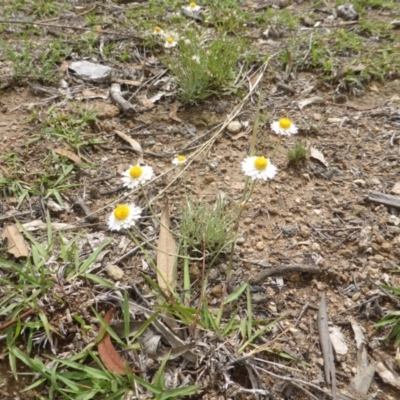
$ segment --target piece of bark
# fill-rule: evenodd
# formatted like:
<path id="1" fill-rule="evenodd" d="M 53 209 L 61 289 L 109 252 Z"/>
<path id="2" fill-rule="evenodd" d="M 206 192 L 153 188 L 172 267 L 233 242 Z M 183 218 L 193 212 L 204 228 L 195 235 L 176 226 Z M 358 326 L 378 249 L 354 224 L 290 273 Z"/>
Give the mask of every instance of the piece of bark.
<path id="1" fill-rule="evenodd" d="M 325 269 L 318 267 L 308 266 L 294 265 L 283 267 L 268 268 L 262 271 L 253 278 L 250 282 L 253 285 L 262 283 L 267 277 L 278 274 L 282 275 L 286 273 L 292 273 L 294 272 L 316 274 L 319 273 Z M 255 263 L 258 265 L 265 266 L 263 263 Z"/>
<path id="2" fill-rule="evenodd" d="M 383 204 L 389 206 L 400 208 L 400 197 L 398 196 L 388 195 L 380 192 L 372 191 L 368 196 L 368 200 L 375 203 Z"/>
<path id="3" fill-rule="evenodd" d="M 331 385 L 332 399 L 337 400 L 336 375 L 334 362 L 333 349 L 332 344 L 330 339 L 328 323 L 327 305 L 326 294 L 324 293 L 322 297 L 318 313 L 318 318 L 317 318 L 319 334 L 320 342 L 324 363 L 324 369 L 325 379 L 327 383 Z"/>
<path id="4" fill-rule="evenodd" d="M 136 112 L 135 107 L 128 101 L 123 98 L 120 85 L 116 83 L 111 84 L 110 92 L 110 96 L 113 102 L 115 102 L 125 115 L 134 115 Z"/>

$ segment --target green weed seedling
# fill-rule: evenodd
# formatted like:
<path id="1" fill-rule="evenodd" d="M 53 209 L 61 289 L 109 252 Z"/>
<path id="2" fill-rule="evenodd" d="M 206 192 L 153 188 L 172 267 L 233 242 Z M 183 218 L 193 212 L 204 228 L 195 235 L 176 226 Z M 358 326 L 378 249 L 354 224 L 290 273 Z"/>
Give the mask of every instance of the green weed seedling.
<path id="1" fill-rule="evenodd" d="M 377 328 L 383 328 L 381 327 L 389 328 L 390 332 L 387 338 L 389 340 L 393 340 L 396 347 L 400 346 L 400 310 L 396 310 L 391 312 L 380 320 L 375 326 Z M 391 292 L 396 296 L 400 298 L 400 288 L 383 285 L 382 288 Z"/>
<path id="2" fill-rule="evenodd" d="M 292 149 L 288 150 L 287 155 L 287 157 L 289 165 L 293 165 L 293 166 L 297 167 L 306 161 L 307 155 L 307 150 L 301 142 L 296 142 L 293 147 Z"/>

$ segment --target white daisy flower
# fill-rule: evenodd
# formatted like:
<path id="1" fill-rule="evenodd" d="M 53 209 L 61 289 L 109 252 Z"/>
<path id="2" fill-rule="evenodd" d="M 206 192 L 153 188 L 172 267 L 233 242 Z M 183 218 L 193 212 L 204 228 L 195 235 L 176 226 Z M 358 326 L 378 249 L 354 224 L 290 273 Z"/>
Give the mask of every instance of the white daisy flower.
<path id="1" fill-rule="evenodd" d="M 186 10 L 186 11 L 191 12 L 197 12 L 202 8 L 199 6 L 194 2 L 190 2 L 189 5 L 184 7 Z"/>
<path id="2" fill-rule="evenodd" d="M 117 206 L 111 214 L 108 219 L 108 229 L 118 231 L 121 229 L 127 229 L 130 227 L 135 225 L 135 223 L 139 218 L 141 214 L 141 209 L 133 204 L 125 205 L 127 204 L 122 204 Z"/>
<path id="3" fill-rule="evenodd" d="M 173 159 L 172 164 L 176 165 L 185 164 L 187 159 L 186 156 L 182 155 L 179 155 Z"/>
<path id="4" fill-rule="evenodd" d="M 153 31 L 154 36 L 155 35 L 162 36 L 164 35 L 164 33 L 163 29 L 158 26 L 156 26 Z"/>
<path id="5" fill-rule="evenodd" d="M 169 36 L 166 40 L 166 41 L 164 45 L 165 48 L 172 48 L 177 46 L 177 42 L 175 40 L 172 36 Z"/>
<path id="6" fill-rule="evenodd" d="M 272 164 L 271 164 L 269 160 L 264 157 L 253 156 L 249 157 L 242 161 L 242 169 L 245 175 L 249 177 L 253 180 L 257 179 L 261 179 L 266 180 L 274 178 L 277 172 L 277 168 Z"/>
<path id="7" fill-rule="evenodd" d="M 271 128 L 276 134 L 281 135 L 287 135 L 289 136 L 298 133 L 298 129 L 294 123 L 288 118 L 282 118 L 278 121 L 276 121 L 271 124 Z"/>
<path id="8" fill-rule="evenodd" d="M 123 172 L 122 177 L 123 186 L 128 188 L 133 189 L 142 184 L 152 179 L 154 175 L 153 168 L 149 166 L 145 165 L 146 166 L 140 166 L 139 164 L 130 167 L 129 169 Z"/>

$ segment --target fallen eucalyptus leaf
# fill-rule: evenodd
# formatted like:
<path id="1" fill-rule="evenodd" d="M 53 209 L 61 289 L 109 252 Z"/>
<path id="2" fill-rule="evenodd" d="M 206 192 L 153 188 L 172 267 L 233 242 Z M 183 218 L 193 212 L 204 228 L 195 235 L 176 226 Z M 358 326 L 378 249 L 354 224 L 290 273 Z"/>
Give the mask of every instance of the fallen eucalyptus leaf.
<path id="1" fill-rule="evenodd" d="M 176 252 L 177 250 L 175 241 L 173 236 L 169 229 L 170 225 L 169 207 L 167 202 L 162 212 L 160 220 L 160 230 L 157 248 L 157 280 L 160 287 L 168 298 L 170 294 L 170 289 L 173 290 L 176 285 Z"/>
<path id="2" fill-rule="evenodd" d="M 298 104 L 299 109 L 301 110 L 305 107 L 312 104 L 319 103 L 323 104 L 325 102 L 323 98 L 318 96 L 314 96 L 314 97 L 309 98 L 299 101 Z"/>
<path id="3" fill-rule="evenodd" d="M 311 147 L 310 152 L 310 157 L 319 161 L 320 162 L 327 168 L 329 167 L 329 165 L 324 156 L 323 153 L 314 147 Z"/>
<path id="4" fill-rule="evenodd" d="M 56 153 L 62 156 L 66 157 L 72 161 L 76 164 L 80 166 L 82 163 L 82 161 L 79 156 L 69 150 L 59 147 L 51 149 L 52 150 Z"/>
<path id="5" fill-rule="evenodd" d="M 121 375 L 126 375 L 125 359 L 120 355 L 114 347 L 111 341 L 110 335 L 105 331 L 104 335 L 98 344 L 98 350 L 99 356 L 104 365 L 109 371 L 117 373 Z M 104 321 L 108 326 L 112 319 L 114 309 L 112 308 L 104 315 Z M 102 325 L 99 331 L 100 336 L 106 328 Z M 134 372 L 141 372 L 139 371 L 131 370 Z"/>
<path id="6" fill-rule="evenodd" d="M 28 257 L 29 253 L 29 249 L 26 244 L 23 236 L 16 225 L 9 225 L 5 227 L 3 232 L 2 237 L 6 241 L 7 245 L 7 251 L 15 257 L 18 258 L 24 257 Z"/>
<path id="7" fill-rule="evenodd" d="M 129 143 L 133 150 L 139 154 L 138 164 L 143 162 L 143 151 L 141 146 L 139 142 L 122 132 L 118 130 L 115 130 L 115 133 L 122 139 L 128 143 Z"/>

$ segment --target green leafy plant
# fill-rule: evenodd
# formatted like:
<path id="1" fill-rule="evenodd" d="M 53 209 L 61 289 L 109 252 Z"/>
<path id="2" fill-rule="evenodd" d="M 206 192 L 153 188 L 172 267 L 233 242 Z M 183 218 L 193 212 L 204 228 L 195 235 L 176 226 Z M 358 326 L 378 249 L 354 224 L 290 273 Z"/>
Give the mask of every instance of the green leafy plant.
<path id="1" fill-rule="evenodd" d="M 195 203 L 191 200 L 187 200 L 183 208 L 181 225 L 180 226 L 180 233 L 183 239 L 184 247 L 188 249 L 189 254 L 198 257 L 203 254 L 203 248 L 205 248 L 207 258 L 214 258 L 224 252 L 231 244 L 234 237 L 231 229 L 233 224 L 231 215 L 226 208 L 222 200 L 218 199 L 214 205 L 210 205 L 204 202 Z"/>
<path id="2" fill-rule="evenodd" d="M 241 54 L 242 42 L 237 39 L 232 39 L 227 36 L 223 36 L 215 40 L 207 41 L 197 36 L 196 32 L 186 32 L 187 40 L 179 40 L 179 52 L 171 52 L 161 58 L 174 75 L 180 91 L 178 95 L 184 103 L 195 103 L 204 100 L 214 94 L 220 94 L 228 89 L 237 72 L 237 63 Z"/>
<path id="3" fill-rule="evenodd" d="M 387 338 L 389 340 L 394 340 L 395 346 L 400 346 L 400 310 L 396 310 L 391 312 L 380 320 L 379 322 L 375 324 L 375 328 L 380 328 L 384 327 L 390 329 L 390 332 Z M 396 296 L 400 298 L 400 288 L 393 287 L 385 285 L 383 285 L 382 288 L 391 292 Z"/>
<path id="4" fill-rule="evenodd" d="M 306 161 L 307 155 L 307 150 L 301 142 L 296 142 L 293 147 L 292 149 L 288 150 L 287 155 L 287 157 L 289 165 L 298 166 Z"/>

